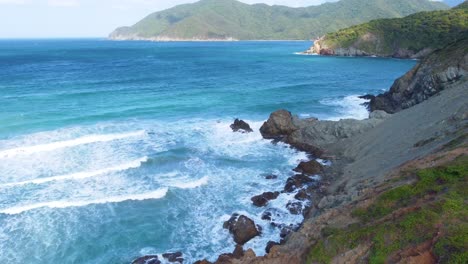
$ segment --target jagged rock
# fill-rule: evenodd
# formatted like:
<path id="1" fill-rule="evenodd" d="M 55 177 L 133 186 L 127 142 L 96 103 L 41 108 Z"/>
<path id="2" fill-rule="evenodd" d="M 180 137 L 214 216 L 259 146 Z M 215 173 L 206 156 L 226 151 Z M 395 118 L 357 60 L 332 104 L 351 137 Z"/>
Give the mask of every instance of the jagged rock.
<path id="1" fill-rule="evenodd" d="M 236 119 L 235 119 L 234 123 L 230 125 L 230 126 L 234 133 L 235 132 L 248 133 L 253 132 L 249 124 L 242 120 Z"/>
<path id="2" fill-rule="evenodd" d="M 468 88 L 468 54 L 464 51 L 468 45 L 468 38 L 464 39 L 452 44 L 441 50 L 437 50 L 429 55 L 419 63 L 410 71 L 400 78 L 396 80 L 388 92 L 378 95 L 371 99 L 368 106 L 369 111 L 382 110 L 388 113 L 395 113 L 424 101 L 443 90 L 453 86 L 457 83 Z"/>
<path id="3" fill-rule="evenodd" d="M 298 129 L 293 122 L 293 117 L 289 111 L 285 110 L 279 110 L 272 113 L 267 121 L 262 126 L 260 129 L 262 136 L 266 139 L 279 139 L 286 136 L 290 134 Z"/>
<path id="4" fill-rule="evenodd" d="M 323 168 L 323 167 L 320 163 L 315 160 L 311 160 L 306 162 L 302 162 L 293 170 L 300 173 L 303 173 L 309 175 L 316 175 L 322 172 Z"/>
<path id="5" fill-rule="evenodd" d="M 262 194 L 257 196 L 252 197 L 251 199 L 254 205 L 258 207 L 262 207 L 266 205 L 270 200 L 272 200 L 276 199 L 279 195 L 281 193 L 277 192 L 266 192 Z"/>
<path id="6" fill-rule="evenodd" d="M 174 253 L 166 253 L 162 255 L 162 256 L 170 262 L 174 262 L 183 263 L 184 259 L 182 256 L 183 254 L 180 252 L 176 252 Z"/>
<path id="7" fill-rule="evenodd" d="M 132 264 L 161 264 L 161 261 L 159 260 L 157 255 L 147 255 L 149 256 L 144 256 L 137 259 L 132 262 Z"/>
<path id="8" fill-rule="evenodd" d="M 224 223 L 223 227 L 228 230 L 233 235 L 234 241 L 238 244 L 242 245 L 244 244 L 256 236 L 260 235 L 260 232 L 255 224 L 253 220 L 243 215 L 234 214 L 229 220 Z"/>

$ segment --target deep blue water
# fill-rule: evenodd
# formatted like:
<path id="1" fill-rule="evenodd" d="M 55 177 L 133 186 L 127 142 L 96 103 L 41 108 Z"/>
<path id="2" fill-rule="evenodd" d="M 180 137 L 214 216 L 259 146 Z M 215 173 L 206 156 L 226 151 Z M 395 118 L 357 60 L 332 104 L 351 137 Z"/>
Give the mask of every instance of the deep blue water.
<path id="1" fill-rule="evenodd" d="M 303 117 L 315 116 L 323 119 L 365 118 L 367 114 L 356 95 L 380 92 L 390 87 L 394 80 L 412 67 L 415 61 L 371 58 L 342 58 L 294 55 L 310 46 L 308 42 L 163 43 L 139 42 L 115 42 L 93 39 L 85 40 L 0 40 L 0 263 L 129 263 L 133 258 L 146 254 L 157 254 L 175 250 L 183 252 L 188 262 L 203 258 L 214 259 L 218 253 L 233 251 L 234 243 L 221 224 L 234 212 L 244 212 L 265 228 L 263 235 L 249 242 L 245 247 L 253 247 L 260 256 L 267 240 L 279 240 L 278 231 L 259 218 L 264 209 L 253 208 L 249 198 L 265 191 L 280 190 L 298 161 L 305 158 L 304 154 L 262 139 L 258 131 L 251 134 L 233 134 L 228 126 L 236 116 L 246 120 L 257 130 L 272 111 L 285 108 Z M 284 194 L 268 206 L 284 210 L 284 205 L 294 196 Z M 285 214 L 279 221 L 286 223 L 300 223 L 302 217 Z M 278 174 L 278 180 L 266 181 L 263 176 L 269 173 Z"/>

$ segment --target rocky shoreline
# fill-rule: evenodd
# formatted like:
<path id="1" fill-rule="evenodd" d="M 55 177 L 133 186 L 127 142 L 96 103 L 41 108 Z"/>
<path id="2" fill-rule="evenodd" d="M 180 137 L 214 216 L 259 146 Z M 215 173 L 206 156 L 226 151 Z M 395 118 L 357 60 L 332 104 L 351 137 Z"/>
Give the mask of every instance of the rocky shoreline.
<path id="1" fill-rule="evenodd" d="M 413 168 L 429 168 L 468 154 L 468 104 L 466 95 L 468 87 L 468 56 L 466 52 L 467 40 L 464 39 L 430 55 L 397 81 L 389 92 L 376 96 L 367 96 L 371 112 L 368 119 L 360 120 L 321 121 L 314 118 L 301 119 L 286 110 L 280 110 L 273 113 L 260 129 L 263 138 L 277 142 L 284 142 L 292 147 L 309 154 L 311 160 L 302 162 L 294 169 L 295 175 L 287 179 L 282 193 L 294 193 L 295 200 L 285 205 L 291 214 L 304 214 L 303 224 L 296 226 L 277 226 L 282 239 L 280 244 L 270 240 L 266 246 L 267 255 L 258 258 L 252 249 L 244 250 L 241 245 L 256 236 L 261 235 L 261 230 L 249 217 L 235 213 L 224 225 L 238 245 L 233 253 L 221 254 L 215 263 L 252 264 L 262 264 L 305 263 L 312 247 L 321 243 L 326 235 L 323 231 L 329 226 L 346 228 L 360 221 L 353 213 L 356 208 L 367 208 L 373 200 L 384 191 L 395 187 L 395 176 Z M 357 263 L 369 257 L 371 244 L 361 244 L 356 248 L 333 257 L 332 263 Z M 278 197 L 280 192 L 273 190 L 251 198 L 253 205 L 261 207 Z M 241 120 L 236 120 L 231 126 L 234 132 L 248 133 L 252 130 L 248 124 Z M 161 264 L 157 256 L 146 256 L 134 261 L 133 264 Z M 397 257 L 405 263 L 419 257 L 418 253 L 404 252 Z M 266 210 L 262 219 L 275 225 L 274 216 L 275 212 Z M 177 252 L 172 261 L 183 263 L 182 256 Z M 331 161 L 332 166 L 323 166 L 323 160 Z M 196 264 L 209 264 L 208 260 L 200 260 Z"/>

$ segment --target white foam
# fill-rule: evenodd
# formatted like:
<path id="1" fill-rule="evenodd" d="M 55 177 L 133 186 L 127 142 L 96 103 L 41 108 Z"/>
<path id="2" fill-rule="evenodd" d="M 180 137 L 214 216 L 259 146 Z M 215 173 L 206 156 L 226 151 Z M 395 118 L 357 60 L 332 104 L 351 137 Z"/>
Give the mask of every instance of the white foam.
<path id="1" fill-rule="evenodd" d="M 133 137 L 140 137 L 146 134 L 144 130 L 139 131 L 115 134 L 90 135 L 70 140 L 61 141 L 44 144 L 40 145 L 32 146 L 21 147 L 0 151 L 0 158 L 6 158 L 21 155 L 27 155 L 36 153 L 41 152 L 51 151 L 59 149 L 77 146 L 87 144 L 99 142 L 105 142 L 123 139 Z"/>
<path id="2" fill-rule="evenodd" d="M 99 199 L 82 201 L 55 201 L 39 203 L 27 205 L 8 208 L 0 210 L 0 213 L 12 215 L 19 214 L 28 211 L 45 207 L 50 208 L 59 208 L 78 207 L 82 207 L 90 205 L 99 204 L 114 203 L 118 203 L 126 201 L 139 201 L 157 199 L 163 198 L 167 194 L 168 188 L 163 188 L 155 191 L 141 194 L 135 194 L 129 195 L 108 197 Z"/>
<path id="3" fill-rule="evenodd" d="M 207 176 L 204 177 L 198 180 L 190 182 L 180 182 L 169 185 L 170 187 L 174 187 L 182 189 L 191 189 L 199 187 L 207 184 L 209 180 L 209 177 Z"/>
<path id="4" fill-rule="evenodd" d="M 113 167 L 92 171 L 86 172 L 82 172 L 71 174 L 66 175 L 49 177 L 45 178 L 40 178 L 26 181 L 10 183 L 0 185 L 0 187 L 6 187 L 19 186 L 29 184 L 41 184 L 53 181 L 60 181 L 74 179 L 74 180 L 79 179 L 84 179 L 106 174 L 113 172 L 124 171 L 129 169 L 141 167 L 141 163 L 148 161 L 148 157 L 145 157 L 123 164 Z"/>
<path id="5" fill-rule="evenodd" d="M 330 106 L 338 107 L 337 111 L 339 114 L 338 116 L 328 117 L 327 120 L 331 120 L 336 121 L 342 119 L 355 119 L 360 120 L 367 119 L 369 115 L 368 111 L 363 104 L 369 101 L 361 98 L 357 95 L 352 95 L 339 99 L 325 99 L 320 101 L 322 104 Z"/>

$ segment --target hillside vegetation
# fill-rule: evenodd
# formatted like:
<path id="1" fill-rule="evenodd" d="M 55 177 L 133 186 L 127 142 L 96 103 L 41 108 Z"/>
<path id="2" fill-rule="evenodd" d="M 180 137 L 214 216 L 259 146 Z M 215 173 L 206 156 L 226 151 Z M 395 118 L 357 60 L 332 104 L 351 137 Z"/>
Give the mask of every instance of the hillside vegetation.
<path id="1" fill-rule="evenodd" d="M 441 48 L 450 43 L 467 36 L 468 34 L 468 1 L 452 9 L 428 12 L 422 12 L 402 18 L 374 20 L 370 22 L 340 30 L 336 32 L 328 34 L 320 40 L 316 42 L 312 51 L 318 53 L 326 55 L 372 55 L 402 57 L 421 57 L 429 53 L 430 50 Z"/>
<path id="2" fill-rule="evenodd" d="M 444 3 L 425 0 L 342 0 L 337 2 L 302 8 L 293 8 L 282 6 L 270 6 L 263 4 L 248 5 L 235 0 L 202 0 L 196 3 L 181 5 L 167 10 L 151 14 L 133 26 L 119 28 L 110 34 L 111 39 L 187 40 L 226 39 L 251 40 L 278 40 L 282 39 L 301 40 L 309 39 L 347 27 L 379 18 L 401 17 L 421 11 L 429 11 L 449 8 Z"/>

